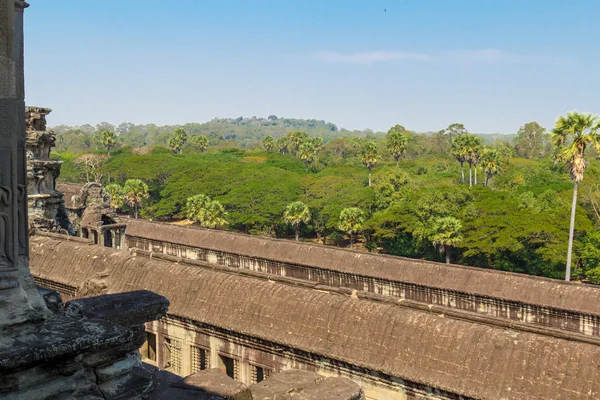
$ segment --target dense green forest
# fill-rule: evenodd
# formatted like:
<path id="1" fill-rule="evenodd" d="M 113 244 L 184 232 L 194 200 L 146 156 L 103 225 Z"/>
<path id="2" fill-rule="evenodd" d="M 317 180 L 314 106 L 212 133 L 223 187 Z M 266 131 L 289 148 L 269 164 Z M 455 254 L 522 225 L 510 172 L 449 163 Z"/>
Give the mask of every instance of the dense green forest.
<path id="1" fill-rule="evenodd" d="M 190 218 L 208 226 L 255 234 L 312 240 L 339 246 L 349 246 L 354 238 L 358 247 L 371 251 L 560 278 L 564 278 L 573 190 L 574 185 L 567 167 L 575 168 L 555 150 L 549 133 L 535 122 L 525 124 L 515 135 L 495 137 L 493 141 L 468 133 L 463 125 L 455 124 L 436 133 L 418 134 L 398 125 L 383 133 L 345 131 L 323 121 L 283 120 L 273 116 L 266 119 L 238 119 L 214 120 L 209 123 L 151 129 L 99 126 L 88 131 L 58 128 L 56 158 L 64 161 L 60 181 L 98 180 L 106 184 L 113 183 L 114 207 L 133 213 L 135 205 L 143 218 L 162 219 Z M 579 182 L 574 239 L 573 278 L 600 283 L 600 229 L 597 203 L 600 199 L 600 163 L 596 158 L 596 150 L 590 146 L 586 153 L 585 179 Z M 121 188 L 126 184 L 143 192 L 146 184 L 148 193 L 134 201 Z M 300 130 L 289 131 L 295 122 Z"/>

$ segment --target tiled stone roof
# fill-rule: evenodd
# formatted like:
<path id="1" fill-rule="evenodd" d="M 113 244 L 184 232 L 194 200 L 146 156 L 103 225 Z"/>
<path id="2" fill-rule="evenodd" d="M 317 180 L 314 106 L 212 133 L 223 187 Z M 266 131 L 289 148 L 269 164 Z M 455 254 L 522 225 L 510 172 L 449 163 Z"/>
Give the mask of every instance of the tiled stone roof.
<path id="1" fill-rule="evenodd" d="M 310 244 L 233 233 L 224 231 L 185 227 L 133 219 L 128 221 L 125 235 L 231 253 L 295 264 L 300 264 L 348 273 L 472 294 L 477 296 L 498 298 L 503 300 L 567 310 L 585 314 L 600 315 L 600 287 L 494 270 L 431 262 L 407 258 L 375 254 Z"/>
<path id="2" fill-rule="evenodd" d="M 360 299 L 332 292 L 312 289 L 210 269 L 133 256 L 128 252 L 47 237 L 34 237 L 31 241 L 31 270 L 35 276 L 80 288 L 81 294 L 114 293 L 134 290 L 149 289 L 166 297 L 171 301 L 170 314 L 255 337 L 461 395 L 481 399 L 587 399 L 600 397 L 600 347 L 592 344 L 450 318 L 406 307 Z M 568 298 L 571 292 L 561 292 L 562 303 L 575 305 L 577 299 Z M 554 283 L 542 280 L 551 292 Z M 302 247 L 296 251 L 310 253 L 308 247 Z M 356 253 L 348 252 L 348 258 L 359 257 Z M 458 277 L 450 283 L 460 284 Z"/>

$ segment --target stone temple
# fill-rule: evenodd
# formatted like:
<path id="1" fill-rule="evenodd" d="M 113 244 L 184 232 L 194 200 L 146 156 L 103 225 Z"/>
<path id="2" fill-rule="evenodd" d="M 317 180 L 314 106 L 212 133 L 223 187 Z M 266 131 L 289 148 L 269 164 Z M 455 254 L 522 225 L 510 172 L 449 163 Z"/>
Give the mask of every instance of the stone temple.
<path id="1" fill-rule="evenodd" d="M 41 119 L 49 110 L 32 106 L 25 112 L 22 88 L 22 2 L 9 0 L 2 10 L 2 31 L 1 63 L 9 84 L 3 86 L 0 125 L 0 351 L 0 398 L 163 399 L 501 399 L 505 400 L 600 399 L 600 287 L 505 272 L 403 258 L 219 231 L 129 219 L 109 212 L 101 185 L 55 184 L 59 165 L 51 163 L 45 150 L 51 141 L 46 131 Z M 33 183 L 38 186 L 28 192 L 31 217 L 28 222 L 24 188 Z"/>

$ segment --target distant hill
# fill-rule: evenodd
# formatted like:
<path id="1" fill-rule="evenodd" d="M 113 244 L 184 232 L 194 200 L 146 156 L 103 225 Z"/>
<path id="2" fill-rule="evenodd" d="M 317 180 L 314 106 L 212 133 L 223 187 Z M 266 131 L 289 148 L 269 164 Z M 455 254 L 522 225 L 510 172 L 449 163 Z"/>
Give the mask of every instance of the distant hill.
<path id="1" fill-rule="evenodd" d="M 62 152 L 66 151 L 79 152 L 98 149 L 98 140 L 100 132 L 107 129 L 114 131 L 118 134 L 120 144 L 136 148 L 155 145 L 166 146 L 170 136 L 176 128 L 184 128 L 189 135 L 207 135 L 211 146 L 225 148 L 238 146 L 244 148 L 257 147 L 267 134 L 276 138 L 286 135 L 292 131 L 303 131 L 314 137 L 322 137 L 325 143 L 340 137 L 360 137 L 381 138 L 385 136 L 385 132 L 375 132 L 369 129 L 351 131 L 343 128 L 339 129 L 336 124 L 322 120 L 310 119 L 282 118 L 272 115 L 266 118 L 250 117 L 224 118 L 215 118 L 209 122 L 201 123 L 194 122 L 181 125 L 170 125 L 158 126 L 154 124 L 143 124 L 137 125 L 127 122 L 122 123 L 116 126 L 105 122 L 93 126 L 88 124 L 77 126 L 60 125 L 53 128 L 57 135 L 57 151 Z M 510 134 L 493 133 L 495 134 L 477 134 L 484 140 L 484 144 L 491 144 L 499 140 L 509 141 L 516 135 Z M 431 135 L 437 132 L 414 132 L 420 134 Z"/>
<path id="2" fill-rule="evenodd" d="M 338 137 L 351 136 L 365 136 L 382 137 L 384 132 L 376 133 L 368 129 L 363 131 L 340 129 L 334 124 L 323 120 L 307 119 L 282 118 L 272 115 L 267 118 L 248 117 L 228 118 L 216 118 L 206 123 L 187 123 L 183 125 L 170 125 L 158 126 L 154 124 L 144 124 L 136 125 L 128 122 L 122 123 L 117 126 L 104 122 L 94 126 L 88 124 L 78 126 L 60 125 L 52 128 L 57 134 L 57 152 L 68 151 L 79 152 L 97 148 L 96 139 L 100 132 L 106 129 L 115 131 L 119 136 L 119 141 L 124 145 L 135 147 L 141 147 L 149 145 L 166 145 L 169 137 L 176 128 L 183 127 L 189 135 L 205 135 L 209 137 L 212 146 L 230 147 L 236 145 L 243 147 L 250 147 L 258 145 L 265 136 L 270 135 L 276 138 L 285 135 L 292 131 L 305 131 L 311 136 L 318 136 L 323 138 L 326 143 Z"/>

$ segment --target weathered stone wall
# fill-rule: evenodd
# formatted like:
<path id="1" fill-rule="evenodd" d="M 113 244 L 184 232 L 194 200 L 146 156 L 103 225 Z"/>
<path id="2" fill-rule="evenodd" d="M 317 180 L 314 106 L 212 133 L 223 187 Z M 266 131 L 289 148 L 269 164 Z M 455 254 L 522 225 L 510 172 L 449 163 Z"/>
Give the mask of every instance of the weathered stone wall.
<path id="1" fill-rule="evenodd" d="M 522 322 L 545 327 L 594 336 L 600 336 L 600 315 L 595 315 L 499 298 L 492 295 L 485 296 L 388 279 L 362 274 L 355 274 L 313 266 L 278 261 L 203 248 L 200 243 L 195 247 L 144 238 L 126 233 L 127 247 L 136 251 L 139 255 L 154 256 L 162 254 L 188 260 L 197 260 L 230 267 L 255 271 L 277 276 L 283 276 L 305 280 L 333 287 L 342 287 L 436 305 Z M 590 297 L 589 301 L 597 301 L 598 297 Z M 155 229 L 161 229 L 161 225 L 157 224 Z M 600 296 L 600 289 L 596 295 Z"/>
<path id="2" fill-rule="evenodd" d="M 182 376 L 190 375 L 204 369 L 217 368 L 226 369 L 221 358 L 225 357 L 234 361 L 235 367 L 233 378 L 247 385 L 257 384 L 257 367 L 262 369 L 264 380 L 282 371 L 293 369 L 311 371 L 327 377 L 346 377 L 357 383 L 363 390 L 367 399 L 376 400 L 396 399 L 400 400 L 425 399 L 469 399 L 454 394 L 365 369 L 357 368 L 350 364 L 315 355 L 276 343 L 261 340 L 251 336 L 221 329 L 186 319 L 170 316 L 146 325 L 147 334 L 155 335 L 152 340 L 156 340 L 156 354 L 149 350 L 147 341 L 141 349 L 143 361 Z M 167 354 L 175 346 L 178 350 Z M 154 353 L 153 360 L 147 357 Z"/>

